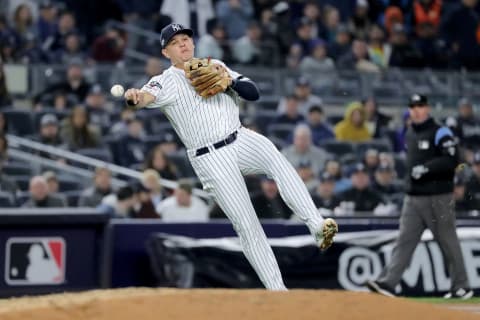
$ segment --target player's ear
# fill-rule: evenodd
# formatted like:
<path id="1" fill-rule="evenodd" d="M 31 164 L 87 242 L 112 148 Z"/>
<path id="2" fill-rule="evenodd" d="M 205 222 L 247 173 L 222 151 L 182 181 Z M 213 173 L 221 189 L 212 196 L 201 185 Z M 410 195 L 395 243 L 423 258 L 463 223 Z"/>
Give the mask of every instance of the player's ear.
<path id="1" fill-rule="evenodd" d="M 167 52 L 166 49 L 162 49 L 162 54 L 168 59 L 170 59 L 170 57 Z"/>

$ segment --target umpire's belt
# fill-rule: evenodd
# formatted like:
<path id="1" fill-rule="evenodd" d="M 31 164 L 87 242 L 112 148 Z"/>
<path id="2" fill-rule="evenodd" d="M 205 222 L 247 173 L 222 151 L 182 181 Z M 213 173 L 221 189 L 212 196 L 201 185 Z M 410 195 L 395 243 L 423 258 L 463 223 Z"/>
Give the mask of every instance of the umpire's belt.
<path id="1" fill-rule="evenodd" d="M 213 147 L 216 149 L 222 148 L 223 147 L 234 142 L 236 140 L 238 131 L 235 131 L 232 133 L 224 139 L 213 144 Z M 203 147 L 198 149 L 197 149 L 195 153 L 195 156 L 201 156 L 201 155 L 209 153 L 210 151 L 208 147 Z"/>

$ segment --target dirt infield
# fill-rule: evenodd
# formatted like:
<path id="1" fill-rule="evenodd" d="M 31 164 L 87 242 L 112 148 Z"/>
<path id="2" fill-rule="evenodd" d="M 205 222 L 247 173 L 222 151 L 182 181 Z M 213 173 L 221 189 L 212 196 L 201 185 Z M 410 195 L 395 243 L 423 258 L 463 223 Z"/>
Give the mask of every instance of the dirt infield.
<path id="1" fill-rule="evenodd" d="M 263 290 L 197 290 L 151 289 L 141 288 L 84 292 L 76 294 L 66 294 L 3 300 L 0 300 L 0 320 L 85 320 L 89 319 L 107 320 L 194 319 L 224 320 L 251 319 L 293 319 L 297 320 L 312 319 L 344 320 L 409 319 L 435 320 L 450 319 L 461 320 L 480 319 L 479 315 L 463 311 L 453 310 L 440 306 L 397 298 L 389 298 L 367 293 L 340 291 L 312 290 L 294 290 L 287 292 L 270 292 Z"/>

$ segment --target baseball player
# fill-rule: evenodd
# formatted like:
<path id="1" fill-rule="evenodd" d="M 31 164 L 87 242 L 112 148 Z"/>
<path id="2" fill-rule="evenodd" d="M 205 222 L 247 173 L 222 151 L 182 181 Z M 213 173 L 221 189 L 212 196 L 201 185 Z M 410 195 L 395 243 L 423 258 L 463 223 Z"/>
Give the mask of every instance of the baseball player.
<path id="1" fill-rule="evenodd" d="M 266 174 L 274 179 L 278 186 L 281 196 L 293 211 L 307 226 L 322 250 L 327 249 L 333 242 L 333 238 L 339 229 L 333 219 L 324 219 L 317 210 L 304 184 L 292 166 L 266 137 L 245 128 L 240 124 L 238 103 L 239 97 L 252 101 L 259 99 L 259 92 L 253 81 L 230 69 L 221 61 L 205 59 L 201 62 L 193 63 L 194 48 L 193 31 L 179 24 L 170 24 L 161 31 L 162 54 L 171 61 L 171 66 L 160 75 L 154 77 L 140 89 L 131 88 L 125 92 L 124 97 L 129 105 L 139 108 L 160 108 L 168 118 L 187 149 L 187 155 L 205 190 L 211 194 L 232 223 L 239 237 L 243 252 L 266 288 L 270 290 L 286 290 L 277 262 L 252 205 L 243 175 L 250 174 Z M 195 75 L 201 74 L 202 67 L 207 65 L 216 71 L 219 82 L 209 87 L 199 82 Z"/>

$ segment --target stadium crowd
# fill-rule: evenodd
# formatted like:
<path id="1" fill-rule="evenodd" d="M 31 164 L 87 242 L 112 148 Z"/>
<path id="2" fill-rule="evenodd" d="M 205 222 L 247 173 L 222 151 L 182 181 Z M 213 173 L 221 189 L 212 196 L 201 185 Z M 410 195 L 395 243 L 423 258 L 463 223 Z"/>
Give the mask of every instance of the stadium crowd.
<path id="1" fill-rule="evenodd" d="M 233 64 L 283 67 L 305 73 L 326 73 L 341 69 L 375 73 L 392 67 L 477 70 L 480 66 L 480 11 L 476 0 L 448 1 L 430 0 L 281 1 L 250 0 L 188 1 L 170 0 L 50 1 L 3 0 L 0 27 L 1 64 L 0 69 L 0 155 L 2 162 L 0 178 L 0 206 L 50 207 L 75 206 L 95 207 L 117 217 L 136 217 L 161 218 L 166 221 L 199 220 L 224 217 L 218 207 L 210 208 L 192 193 L 192 187 L 198 185 L 181 143 L 165 117 L 157 111 L 136 112 L 118 108 L 100 84 L 90 83 L 85 76 L 85 68 L 125 60 L 125 49 L 134 41 L 121 30 L 106 21 L 115 20 L 157 32 L 170 21 L 181 22 L 198 30 L 197 56 L 209 56 Z M 302 76 L 296 79 L 294 88 L 269 106 L 273 113 L 243 114 L 243 125 L 268 135 L 294 166 L 309 189 L 318 208 L 334 215 L 350 215 L 359 211 L 382 215 L 398 214 L 403 199 L 404 157 L 404 137 L 409 121 L 406 111 L 399 123 L 379 105 L 374 97 L 358 97 L 346 105 L 344 117 L 330 116 L 325 112 L 321 97 L 312 92 L 313 78 Z M 28 165 L 9 158 L 6 133 L 19 135 L 39 142 L 142 171 L 142 178 L 125 187 L 113 188 L 112 174 L 107 168 L 97 167 L 92 183 L 84 185 L 57 172 L 33 172 Z M 458 115 L 441 120 L 455 132 L 462 149 L 463 163 L 456 176 L 454 193 L 458 212 L 478 212 L 480 208 L 480 119 L 476 116 L 473 102 L 463 97 L 458 103 Z M 66 65 L 65 78 L 31 97 L 32 110 L 19 110 L 7 88 L 2 65 L 11 63 L 34 64 L 61 64 Z M 268 177 L 248 176 L 247 180 L 255 208 L 261 218 L 289 219 L 292 213 L 280 197 L 275 182 Z M 132 85 L 140 88 L 151 76 L 161 73 L 165 64 L 159 56 L 158 44 L 138 42 L 134 48 L 150 55 L 142 78 Z M 177 190 L 168 190 L 161 186 L 160 178 L 179 181 Z M 39 151 L 40 156 L 64 163 L 65 159 Z"/>

